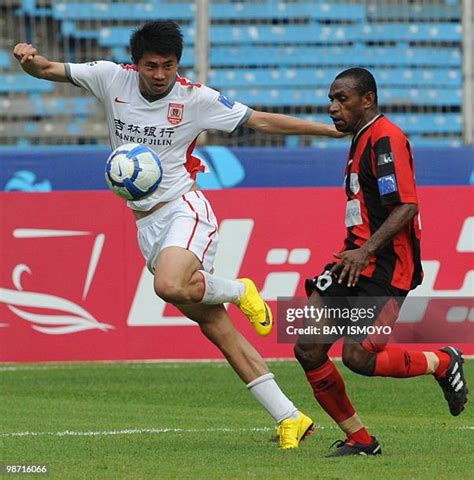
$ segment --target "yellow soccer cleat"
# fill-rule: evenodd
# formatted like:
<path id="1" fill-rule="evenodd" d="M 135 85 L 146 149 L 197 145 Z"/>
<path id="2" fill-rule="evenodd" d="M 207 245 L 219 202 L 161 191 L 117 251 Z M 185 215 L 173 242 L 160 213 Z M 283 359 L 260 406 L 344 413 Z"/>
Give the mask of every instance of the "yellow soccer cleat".
<path id="1" fill-rule="evenodd" d="M 315 428 L 312 420 L 301 412 L 298 412 L 298 417 L 295 419 L 289 418 L 284 420 L 279 424 L 277 429 L 280 442 L 280 448 L 284 449 L 297 448 L 302 440 L 314 434 Z"/>
<path id="2" fill-rule="evenodd" d="M 264 301 L 260 295 L 253 281 L 247 278 L 237 279 L 246 285 L 246 288 L 242 296 L 238 305 L 240 309 L 248 318 L 258 334 L 262 336 L 266 336 L 271 332 L 273 324 L 273 316 L 270 308 Z"/>

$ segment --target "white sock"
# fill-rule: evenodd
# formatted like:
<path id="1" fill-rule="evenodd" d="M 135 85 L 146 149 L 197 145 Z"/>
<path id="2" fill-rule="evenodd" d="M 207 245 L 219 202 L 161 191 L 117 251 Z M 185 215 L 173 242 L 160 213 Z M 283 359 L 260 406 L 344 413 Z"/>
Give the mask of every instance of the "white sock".
<path id="1" fill-rule="evenodd" d="M 200 270 L 199 272 L 202 274 L 205 282 L 205 289 L 203 297 L 200 303 L 209 304 L 238 303 L 242 294 L 244 293 L 246 286 L 244 283 L 236 280 L 230 280 L 212 275 L 207 272 Z"/>
<path id="2" fill-rule="evenodd" d="M 276 382 L 272 373 L 268 373 L 259 377 L 248 384 L 247 387 L 255 397 L 274 419 L 278 423 L 279 423 L 288 418 L 297 418 L 298 412 L 297 408 L 294 405 L 285 395 L 281 390 Z"/>

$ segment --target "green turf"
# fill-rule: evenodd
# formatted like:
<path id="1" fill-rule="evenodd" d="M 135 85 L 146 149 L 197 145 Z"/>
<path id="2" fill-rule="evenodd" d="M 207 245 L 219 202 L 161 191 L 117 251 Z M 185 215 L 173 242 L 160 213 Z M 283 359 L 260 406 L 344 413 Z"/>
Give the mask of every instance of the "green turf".
<path id="1" fill-rule="evenodd" d="M 372 433 L 377 435 L 384 448 L 384 455 L 371 458 L 322 459 L 333 441 L 342 437 L 338 429 L 313 400 L 310 389 L 298 365 L 293 362 L 272 362 L 270 366 L 282 387 L 300 408 L 313 417 L 320 429 L 297 450 L 281 451 L 272 440 L 271 420 L 227 365 L 222 363 L 200 364 L 58 364 L 49 366 L 33 365 L 0 365 L 0 432 L 43 432 L 36 436 L 0 436 L 0 463 L 49 464 L 50 473 L 36 478 L 83 479 L 276 479 L 447 479 L 474 479 L 474 416 L 470 407 L 458 417 L 451 417 L 439 388 L 431 376 L 405 380 L 360 377 L 341 366 L 351 396 L 361 417 Z M 59 436 L 44 432 L 97 432 L 130 429 L 164 429 L 184 429 L 178 431 L 86 436 Z M 472 385 L 474 378 L 474 360 L 466 361 L 466 373 Z M 9 475 L 4 478 L 25 478 L 25 476 Z M 212 430 L 207 432 L 189 430 Z"/>

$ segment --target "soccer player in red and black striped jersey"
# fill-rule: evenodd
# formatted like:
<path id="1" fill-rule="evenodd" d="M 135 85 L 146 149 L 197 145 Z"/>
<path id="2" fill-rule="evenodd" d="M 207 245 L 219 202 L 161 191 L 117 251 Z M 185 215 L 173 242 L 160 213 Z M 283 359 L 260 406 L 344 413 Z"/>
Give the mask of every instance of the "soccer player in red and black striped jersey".
<path id="1" fill-rule="evenodd" d="M 345 220 L 347 234 L 342 251 L 334 256 L 339 260 L 326 266 L 322 274 L 306 282 L 306 288 L 311 304 L 322 310 L 329 305 L 364 306 L 369 298 L 378 307 L 369 324 L 392 327 L 397 318 L 400 307 L 409 291 L 421 283 L 423 275 L 420 257 L 420 226 L 413 158 L 410 145 L 402 130 L 379 112 L 377 101 L 377 87 L 373 74 L 362 68 L 351 68 L 339 74 L 331 85 L 329 95 L 330 102 L 329 113 L 337 130 L 353 135 L 345 173 L 345 190 L 347 201 Z M 381 446 L 363 425 L 346 392 L 344 382 L 336 367 L 327 354 L 330 347 L 340 336 L 344 336 L 343 362 L 351 370 L 362 375 L 404 378 L 432 374 L 440 385 L 453 415 L 461 413 L 467 400 L 467 389 L 462 367 L 461 352 L 452 346 L 435 351 L 414 351 L 387 346 L 387 337 L 347 335 L 336 329 L 334 335 L 321 341 L 300 337 L 295 347 L 295 354 L 305 372 L 317 401 L 345 433 L 346 437 L 329 456 L 362 455 L 381 454 Z M 326 316 L 317 324 L 321 332 L 323 326 L 333 327 L 341 324 L 341 320 Z"/>

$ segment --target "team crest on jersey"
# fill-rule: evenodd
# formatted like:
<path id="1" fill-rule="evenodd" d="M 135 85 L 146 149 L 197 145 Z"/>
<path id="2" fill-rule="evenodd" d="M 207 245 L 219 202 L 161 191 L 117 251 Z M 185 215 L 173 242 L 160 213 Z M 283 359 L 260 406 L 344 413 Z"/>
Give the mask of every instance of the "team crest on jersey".
<path id="1" fill-rule="evenodd" d="M 183 116 L 184 104 L 170 103 L 169 102 L 168 109 L 168 113 L 167 118 L 170 123 L 174 125 L 181 123 Z"/>

